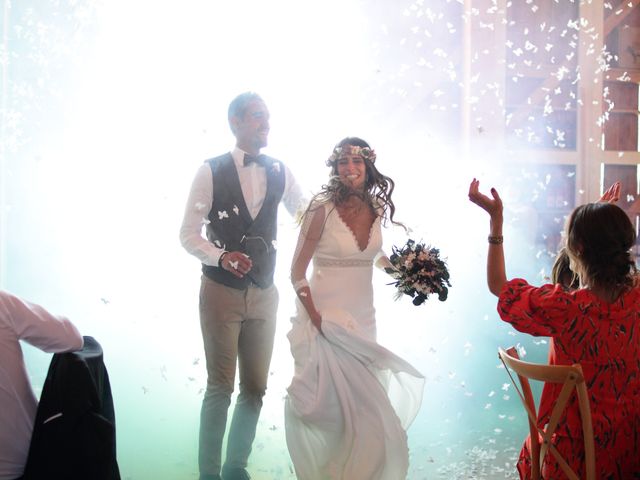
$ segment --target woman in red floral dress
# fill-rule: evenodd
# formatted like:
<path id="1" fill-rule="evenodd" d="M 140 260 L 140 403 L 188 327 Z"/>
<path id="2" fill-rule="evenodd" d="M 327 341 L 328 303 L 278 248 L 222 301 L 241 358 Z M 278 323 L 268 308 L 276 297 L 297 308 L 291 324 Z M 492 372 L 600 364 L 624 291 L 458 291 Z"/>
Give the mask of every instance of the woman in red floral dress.
<path id="1" fill-rule="evenodd" d="M 506 280 L 502 241 L 503 205 L 498 193 L 491 188 L 491 198 L 479 192 L 479 182 L 474 179 L 470 185 L 469 198 L 490 214 L 490 230 L 487 269 L 487 280 L 490 291 L 499 297 L 498 311 L 502 319 L 520 331 L 534 335 L 551 337 L 554 350 L 550 363 L 562 365 L 581 364 L 588 387 L 595 439 L 597 479 L 640 479 L 640 286 L 637 281 L 635 263 L 630 251 L 636 240 L 635 230 L 625 212 L 611 203 L 592 203 L 578 207 L 572 212 L 566 227 L 566 250 L 571 262 L 571 268 L 580 278 L 580 288 L 571 292 L 559 284 L 534 287 L 522 279 Z M 581 424 L 577 399 L 573 396 L 553 442 L 576 472 L 583 474 L 584 454 Z M 554 401 L 561 386 L 546 384 L 543 390 L 538 421 L 541 426 L 546 424 Z M 558 480 L 566 478 L 554 458 L 548 454 L 542 469 L 543 478 Z M 529 452 L 526 441 L 517 464 L 521 479 L 530 479 Z"/>

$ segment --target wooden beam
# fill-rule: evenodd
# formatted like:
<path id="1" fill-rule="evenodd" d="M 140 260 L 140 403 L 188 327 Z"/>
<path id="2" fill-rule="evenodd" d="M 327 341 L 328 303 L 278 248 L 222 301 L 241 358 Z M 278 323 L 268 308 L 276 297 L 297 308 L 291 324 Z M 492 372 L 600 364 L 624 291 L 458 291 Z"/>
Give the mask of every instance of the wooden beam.
<path id="1" fill-rule="evenodd" d="M 604 30 L 603 28 L 605 38 L 617 27 L 621 24 L 624 19 L 640 4 L 640 0 L 626 0 L 619 6 L 621 7 L 617 9 L 606 18 L 604 22 Z"/>
<path id="2" fill-rule="evenodd" d="M 492 148 L 500 149 L 504 147 L 504 132 L 505 50 L 508 0 L 464 0 L 464 9 L 466 18 L 464 27 L 463 108 L 464 148 L 468 151 L 474 151 L 481 148 L 486 149 L 489 142 Z"/>
<path id="3" fill-rule="evenodd" d="M 509 155 L 510 161 L 515 163 L 532 164 L 542 164 L 571 165 L 575 165 L 579 162 L 578 153 L 574 150 L 544 149 L 514 149 L 508 151 Z"/>
<path id="4" fill-rule="evenodd" d="M 8 107 L 8 82 L 9 78 L 8 73 L 10 62 L 6 61 L 1 67 L 2 71 L 0 79 L 1 84 L 0 89 L 0 288 L 4 288 L 6 275 L 5 267 L 6 263 L 6 222 L 6 191 L 7 185 L 6 176 L 6 145 L 7 141 L 6 118 L 6 114 Z M 9 31 L 10 25 L 9 21 L 10 13 L 10 0 L 5 0 L 2 7 L 3 12 L 2 31 L 2 48 L 7 55 L 10 55 L 9 44 Z"/>
<path id="5" fill-rule="evenodd" d="M 580 66 L 581 80 L 579 84 L 579 98 L 581 102 L 578 112 L 578 150 L 580 161 L 576 177 L 576 204 L 594 200 L 600 197 L 601 171 L 601 165 L 603 154 L 602 142 L 603 124 L 599 120 L 602 114 L 603 96 L 603 87 L 602 83 L 604 74 L 597 64 L 597 57 L 592 52 L 601 52 L 604 46 L 605 37 L 602 33 L 604 29 L 604 13 L 603 2 L 580 2 L 580 18 L 585 20 L 592 31 L 580 29 L 579 36 L 579 49 L 578 58 Z"/>
<path id="6" fill-rule="evenodd" d="M 549 94 L 553 94 L 554 89 L 559 85 L 562 80 L 575 78 L 575 67 L 569 64 L 565 64 L 555 71 L 557 72 L 561 70 L 566 71 L 561 81 L 555 74 L 551 73 L 547 76 L 543 82 L 532 94 L 528 96 L 528 104 L 522 106 L 512 114 L 509 123 L 512 126 L 520 125 L 521 121 L 530 113 L 532 107 L 539 106 L 544 98 Z"/>
<path id="7" fill-rule="evenodd" d="M 622 152 L 616 151 L 602 151 L 602 159 L 603 163 L 607 164 L 630 165 L 640 165 L 640 152 L 626 151 Z"/>
<path id="8" fill-rule="evenodd" d="M 631 83 L 640 83 L 640 69 L 628 69 L 615 67 L 611 68 L 604 73 L 604 77 L 606 81 L 630 82 Z"/>
<path id="9" fill-rule="evenodd" d="M 553 75 L 558 70 L 557 65 L 549 64 L 539 64 L 534 67 L 523 64 L 520 64 L 511 68 L 505 68 L 505 76 L 512 79 L 515 77 L 522 78 L 526 77 L 529 78 L 536 78 L 543 79 Z M 575 80 L 576 76 L 575 68 L 569 70 L 571 71 L 565 73 L 563 80 Z M 622 76 L 624 72 L 620 72 L 620 76 Z M 564 66 L 568 68 L 568 64 Z"/>

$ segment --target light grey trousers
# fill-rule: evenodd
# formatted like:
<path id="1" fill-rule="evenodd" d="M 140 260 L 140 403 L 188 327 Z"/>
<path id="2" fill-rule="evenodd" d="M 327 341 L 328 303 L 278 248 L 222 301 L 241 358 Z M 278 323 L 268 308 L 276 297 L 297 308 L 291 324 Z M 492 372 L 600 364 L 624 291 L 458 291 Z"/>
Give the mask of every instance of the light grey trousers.
<path id="1" fill-rule="evenodd" d="M 245 290 L 237 290 L 215 282 L 203 275 L 200 293 L 200 318 L 207 368 L 207 385 L 201 409 L 199 445 L 199 469 L 201 474 L 218 474 L 221 469 L 222 445 L 227 422 L 227 414 L 235 382 L 236 367 L 239 372 L 239 392 L 230 426 L 225 463 L 226 468 L 246 467 L 253 441 L 266 387 L 275 334 L 278 293 L 275 285 L 265 289 L 251 286 Z"/>

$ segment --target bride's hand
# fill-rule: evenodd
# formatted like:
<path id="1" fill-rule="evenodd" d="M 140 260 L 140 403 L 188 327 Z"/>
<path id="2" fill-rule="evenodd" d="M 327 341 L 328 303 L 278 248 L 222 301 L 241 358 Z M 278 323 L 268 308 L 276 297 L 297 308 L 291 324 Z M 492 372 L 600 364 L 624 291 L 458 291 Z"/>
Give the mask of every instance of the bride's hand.
<path id="1" fill-rule="evenodd" d="M 491 194 L 493 198 L 491 198 L 479 191 L 479 181 L 474 178 L 470 185 L 468 194 L 470 201 L 476 204 L 488 212 L 492 219 L 502 218 L 503 210 L 503 203 L 497 191 L 493 187 L 491 190 Z"/>

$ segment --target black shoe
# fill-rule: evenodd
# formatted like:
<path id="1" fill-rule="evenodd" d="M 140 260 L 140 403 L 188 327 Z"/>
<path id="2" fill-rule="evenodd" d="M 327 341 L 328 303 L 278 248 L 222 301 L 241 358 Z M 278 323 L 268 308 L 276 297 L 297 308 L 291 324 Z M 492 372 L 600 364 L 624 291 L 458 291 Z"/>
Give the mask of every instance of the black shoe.
<path id="1" fill-rule="evenodd" d="M 200 474 L 199 480 L 222 480 L 221 476 L 218 474 Z"/>
<path id="2" fill-rule="evenodd" d="M 222 475 L 222 480 L 250 480 L 251 478 L 247 471 L 243 468 L 239 467 L 231 468 L 223 468 Z"/>

